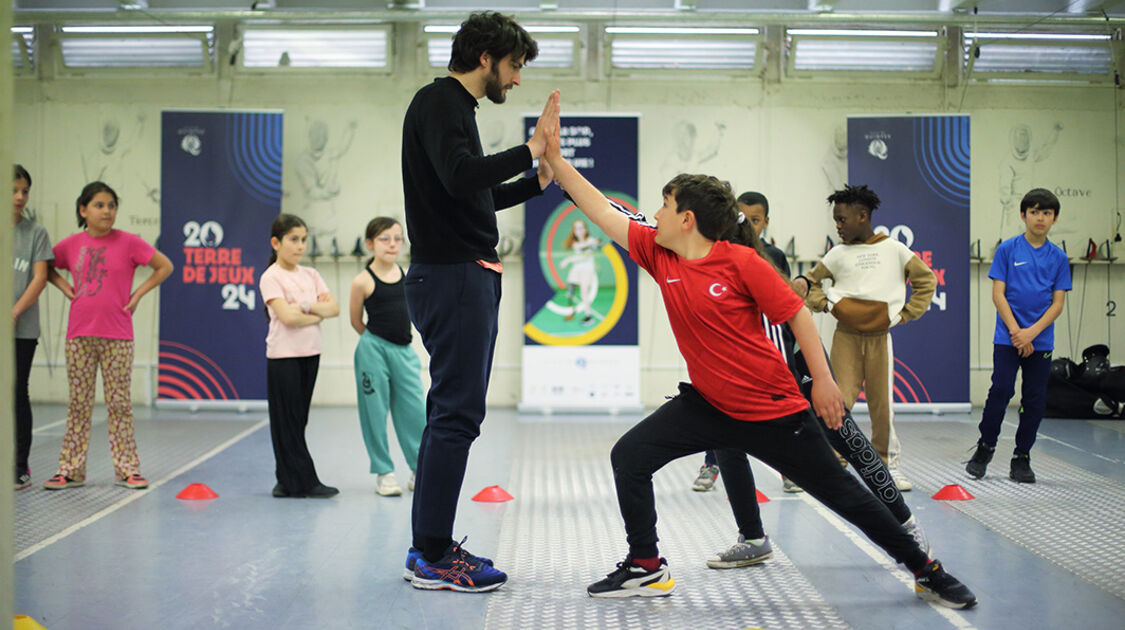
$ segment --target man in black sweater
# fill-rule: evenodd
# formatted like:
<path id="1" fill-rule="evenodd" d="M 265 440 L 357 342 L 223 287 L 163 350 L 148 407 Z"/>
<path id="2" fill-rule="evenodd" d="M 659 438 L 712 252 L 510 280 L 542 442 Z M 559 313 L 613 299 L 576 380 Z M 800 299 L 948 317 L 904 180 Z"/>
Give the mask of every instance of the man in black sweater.
<path id="1" fill-rule="evenodd" d="M 529 168 L 545 149 L 547 133 L 559 126 L 558 92 L 551 94 L 530 141 L 491 156 L 484 156 L 475 119 L 478 99 L 486 95 L 493 103 L 504 103 L 507 91 L 520 83 L 521 68 L 538 55 L 537 43 L 511 18 L 491 11 L 471 14 L 454 38 L 448 75 L 418 90 L 408 109 L 403 123 L 402 168 L 407 229 L 412 246 L 411 263 L 405 282 L 408 311 L 430 356 L 431 385 L 427 398 L 427 423 L 419 448 L 412 517 L 412 541 L 404 574 L 416 588 L 482 592 L 503 586 L 508 576 L 493 567 L 491 560 L 473 556 L 452 539 L 453 523 L 471 444 L 480 432 L 495 344 L 502 270 L 496 250 L 498 234 L 495 212 L 540 195 L 553 178 L 546 161 L 541 159 L 537 175 L 503 183 Z"/>

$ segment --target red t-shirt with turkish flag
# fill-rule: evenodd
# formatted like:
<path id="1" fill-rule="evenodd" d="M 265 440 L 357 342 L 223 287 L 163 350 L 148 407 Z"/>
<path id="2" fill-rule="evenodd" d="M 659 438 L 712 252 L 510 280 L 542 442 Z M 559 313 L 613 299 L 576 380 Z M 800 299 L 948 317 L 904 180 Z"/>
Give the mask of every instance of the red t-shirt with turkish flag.
<path id="1" fill-rule="evenodd" d="M 800 394 L 793 377 L 777 349 L 764 334 L 761 313 L 774 323 L 786 322 L 803 307 L 802 301 L 771 265 L 751 248 L 725 241 L 716 241 L 706 257 L 696 260 L 687 260 L 655 243 L 656 230 L 631 221 L 628 236 L 630 257 L 653 276 L 659 286 L 679 349 L 686 362 L 691 383 L 709 403 L 733 418 L 746 421 L 769 420 L 806 410 L 810 405 Z"/>

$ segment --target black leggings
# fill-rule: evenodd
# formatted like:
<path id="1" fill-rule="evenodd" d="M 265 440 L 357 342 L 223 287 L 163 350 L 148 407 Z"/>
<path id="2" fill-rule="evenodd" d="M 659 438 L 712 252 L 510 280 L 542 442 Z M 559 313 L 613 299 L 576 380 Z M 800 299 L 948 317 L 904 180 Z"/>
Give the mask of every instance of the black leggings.
<path id="1" fill-rule="evenodd" d="M 911 512 L 891 477 L 888 469 L 869 440 L 856 424 L 850 413 L 846 411 L 842 426 L 837 430 L 828 429 L 821 418 L 817 418 L 819 426 L 832 448 L 851 463 L 869 489 L 882 501 L 900 523 L 906 522 L 911 516 Z M 759 512 L 753 475 L 745 452 L 733 449 L 717 449 L 715 454 L 724 484 L 740 533 L 748 539 L 757 539 L 765 536 Z"/>
<path id="2" fill-rule="evenodd" d="M 888 468 L 867 437 L 856 424 L 849 411 L 845 410 L 843 425 L 837 430 L 829 429 L 822 419 L 817 419 L 830 445 L 854 467 L 870 490 L 887 506 L 900 523 L 904 523 L 913 515 L 896 486 Z M 746 454 L 741 451 L 729 449 L 715 453 L 728 496 L 741 534 L 748 539 L 757 539 L 765 536 L 756 499 L 755 484 Z M 793 355 L 791 366 L 802 393 L 811 404 L 812 383 L 807 365 L 799 350 Z"/>
<path id="3" fill-rule="evenodd" d="M 656 512 L 652 480 L 652 474 L 674 459 L 713 448 L 737 449 L 754 456 L 800 485 L 812 496 L 858 528 L 895 559 L 915 572 L 926 565 L 927 557 L 884 504 L 841 467 L 812 412 L 808 410 L 771 420 L 750 422 L 733 419 L 712 406 L 690 384 L 680 383 L 680 393 L 622 436 L 613 448 L 611 456 L 619 505 L 624 521 L 631 555 L 644 558 L 657 556 Z M 739 510 L 732 498 L 732 509 Z"/>
<path id="4" fill-rule="evenodd" d="M 30 372 L 38 341 L 34 339 L 26 339 L 14 338 L 16 361 L 15 396 L 16 444 L 15 463 L 17 476 L 28 470 L 28 462 L 32 439 L 33 416 L 29 396 L 29 382 Z"/>

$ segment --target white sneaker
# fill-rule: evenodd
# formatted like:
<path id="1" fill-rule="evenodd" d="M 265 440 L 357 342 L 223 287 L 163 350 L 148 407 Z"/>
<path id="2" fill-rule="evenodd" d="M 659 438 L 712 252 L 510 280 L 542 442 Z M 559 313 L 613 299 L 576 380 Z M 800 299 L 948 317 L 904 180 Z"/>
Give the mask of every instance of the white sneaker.
<path id="1" fill-rule="evenodd" d="M 407 485 L 407 489 L 410 491 L 414 491 L 415 487 L 415 472 L 412 471 L 409 479 Z"/>
<path id="2" fill-rule="evenodd" d="M 894 481 L 897 488 L 900 492 L 905 492 L 913 490 L 914 484 L 897 468 L 889 468 L 891 476 Z"/>
<path id="3" fill-rule="evenodd" d="M 398 496 L 402 494 L 402 488 L 398 485 L 394 472 L 384 474 L 377 475 L 377 482 L 375 490 L 376 494 L 383 496 Z"/>

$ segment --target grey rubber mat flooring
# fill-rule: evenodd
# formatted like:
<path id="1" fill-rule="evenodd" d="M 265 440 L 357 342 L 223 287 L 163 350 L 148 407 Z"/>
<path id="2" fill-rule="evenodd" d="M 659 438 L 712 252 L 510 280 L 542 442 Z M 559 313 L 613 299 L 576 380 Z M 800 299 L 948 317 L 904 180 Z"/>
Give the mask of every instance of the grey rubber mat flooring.
<path id="1" fill-rule="evenodd" d="M 1014 445 L 1013 440 L 1001 438 L 985 478 L 974 480 L 964 471 L 964 463 L 971 455 L 965 444 L 955 445 L 946 440 L 927 439 L 921 435 L 924 431 L 932 434 L 934 425 L 903 427 L 909 432 L 921 434 L 910 442 L 916 446 L 901 466 L 916 484 L 916 492 L 930 496 L 947 484 L 959 484 L 975 497 L 971 500 L 943 502 L 999 534 L 1112 594 L 1125 599 L 1125 582 L 1119 562 L 1125 554 L 1125 540 L 1118 526 L 1106 526 L 1106 519 L 1117 519 L 1119 524 L 1125 523 L 1125 484 L 1085 470 L 1044 454 L 1041 449 L 1032 451 L 1032 465 L 1037 477 L 1036 484 L 1020 484 L 1008 479 L 1010 454 Z M 1012 433 L 1014 427 L 1005 425 L 1005 433 Z"/>
<path id="2" fill-rule="evenodd" d="M 104 412 L 100 416 L 95 412 L 87 463 L 86 486 L 55 491 L 44 490 L 41 483 L 56 472 L 60 447 L 65 428 L 63 423 L 35 434 L 29 463 L 32 471 L 32 486 L 15 494 L 15 538 L 12 551 L 16 556 L 74 525 L 135 494 L 147 490 L 133 490 L 115 485 Z M 178 419 L 173 421 L 136 418 L 136 434 L 142 472 L 151 483 L 155 483 L 235 436 L 256 425 L 260 417 L 248 417 L 238 420 Z"/>
<path id="3" fill-rule="evenodd" d="M 696 627 L 702 621 L 714 628 L 847 628 L 845 624 L 774 543 L 775 558 L 756 566 L 730 570 L 713 570 L 706 567 L 705 558 L 732 543 L 738 531 L 725 501 L 706 501 L 688 488 L 701 458 L 683 458 L 665 467 L 654 476 L 662 554 L 668 558 L 677 589 L 665 598 L 595 599 L 585 596 L 585 586 L 612 571 L 627 551 L 609 463 L 609 447 L 631 425 L 622 423 L 521 423 L 509 490 L 520 499 L 509 504 L 500 531 L 500 548 L 509 551 L 503 564 L 515 578 L 490 597 L 485 628 L 494 629 L 537 627 L 554 628 L 613 628 L 678 629 Z"/>

